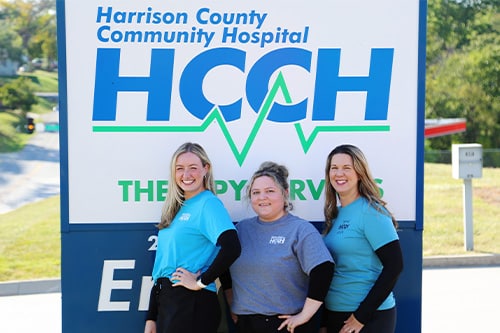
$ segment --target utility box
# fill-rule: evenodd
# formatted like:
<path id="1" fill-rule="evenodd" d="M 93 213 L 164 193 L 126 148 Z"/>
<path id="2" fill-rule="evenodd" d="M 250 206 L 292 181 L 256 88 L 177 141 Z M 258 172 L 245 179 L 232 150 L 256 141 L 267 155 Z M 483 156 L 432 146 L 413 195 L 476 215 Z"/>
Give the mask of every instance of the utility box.
<path id="1" fill-rule="evenodd" d="M 458 179 L 462 179 L 481 178 L 482 176 L 483 159 L 482 156 L 482 144 L 452 144 L 452 174 L 453 178 Z"/>

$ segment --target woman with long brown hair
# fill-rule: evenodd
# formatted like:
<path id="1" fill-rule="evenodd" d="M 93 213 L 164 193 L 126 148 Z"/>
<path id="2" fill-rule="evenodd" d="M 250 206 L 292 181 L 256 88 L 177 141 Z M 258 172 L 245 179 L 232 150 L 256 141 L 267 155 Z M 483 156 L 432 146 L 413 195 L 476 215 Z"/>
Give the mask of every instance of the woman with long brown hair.
<path id="1" fill-rule="evenodd" d="M 397 222 L 382 199 L 379 189 L 371 174 L 366 158 L 358 147 L 346 144 L 334 148 L 327 157 L 325 171 L 325 199 L 324 212 L 325 218 L 324 241 L 336 263 L 333 277 L 325 303 L 326 326 L 328 333 L 391 333 L 395 331 L 396 317 L 396 303 L 392 290 L 403 267 L 402 253 L 396 228 Z"/>

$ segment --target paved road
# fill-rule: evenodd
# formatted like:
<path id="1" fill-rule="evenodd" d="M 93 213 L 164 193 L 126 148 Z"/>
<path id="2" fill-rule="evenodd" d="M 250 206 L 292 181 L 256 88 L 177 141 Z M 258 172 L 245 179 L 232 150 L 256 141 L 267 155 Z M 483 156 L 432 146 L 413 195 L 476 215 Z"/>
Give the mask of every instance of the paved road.
<path id="1" fill-rule="evenodd" d="M 16 209 L 25 204 L 56 195 L 60 193 L 59 165 L 59 136 L 57 132 L 38 132 L 33 135 L 28 143 L 22 151 L 14 153 L 0 154 L 0 214 L 6 213 L 12 210 Z M 43 116 L 43 121 L 50 122 L 58 122 L 59 112 L 51 112 Z"/>
<path id="2" fill-rule="evenodd" d="M 500 276 L 500 266 L 493 266 L 489 267 L 423 269 L 422 312 L 422 333 L 448 332 L 459 333 L 482 332 L 498 332 L 497 318 L 499 313 L 500 290 L 499 286 Z M 0 332 L 28 333 L 32 332 L 49 333 L 61 333 L 61 293 L 56 293 L 0 297 Z"/>
<path id="3" fill-rule="evenodd" d="M 498 323 L 498 316 L 500 312 L 500 266 L 489 266 L 491 267 L 455 268 L 423 269 L 422 309 L 422 333 L 450 332 L 456 333 L 483 332 L 499 332 Z"/>

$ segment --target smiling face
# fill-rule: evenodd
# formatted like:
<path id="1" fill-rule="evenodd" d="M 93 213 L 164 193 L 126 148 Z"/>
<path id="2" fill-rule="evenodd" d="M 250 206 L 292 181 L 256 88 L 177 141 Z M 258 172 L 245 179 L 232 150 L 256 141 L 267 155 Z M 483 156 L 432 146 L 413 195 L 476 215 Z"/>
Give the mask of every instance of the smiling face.
<path id="1" fill-rule="evenodd" d="M 176 184 L 184 191 L 184 197 L 186 200 L 198 194 L 206 189 L 204 185 L 204 176 L 207 174 L 209 166 L 207 165 L 203 166 L 201 159 L 195 154 L 190 152 L 186 152 L 178 156 L 175 165 L 175 178 Z"/>
<path id="2" fill-rule="evenodd" d="M 285 215 L 285 197 L 280 187 L 274 182 L 273 178 L 266 176 L 262 176 L 255 179 L 251 185 L 250 194 L 250 199 L 252 207 L 255 212 L 259 217 L 261 221 L 268 222 L 274 221 Z"/>
<path id="3" fill-rule="evenodd" d="M 337 193 L 341 202 L 342 206 L 344 206 L 355 200 L 359 196 L 358 185 L 359 177 L 354 169 L 352 156 L 346 154 L 340 153 L 332 156 L 330 163 L 329 176 L 330 183 Z"/>

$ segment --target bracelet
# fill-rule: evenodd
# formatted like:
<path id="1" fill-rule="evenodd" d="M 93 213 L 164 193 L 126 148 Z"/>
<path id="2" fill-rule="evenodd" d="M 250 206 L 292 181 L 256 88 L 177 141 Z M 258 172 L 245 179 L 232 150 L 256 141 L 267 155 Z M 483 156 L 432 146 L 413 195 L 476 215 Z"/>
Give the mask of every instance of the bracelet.
<path id="1" fill-rule="evenodd" d="M 201 289 L 203 289 L 207 287 L 207 285 L 203 284 L 201 280 L 202 279 L 198 279 L 196 283 Z"/>

